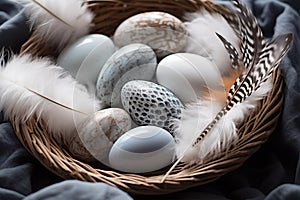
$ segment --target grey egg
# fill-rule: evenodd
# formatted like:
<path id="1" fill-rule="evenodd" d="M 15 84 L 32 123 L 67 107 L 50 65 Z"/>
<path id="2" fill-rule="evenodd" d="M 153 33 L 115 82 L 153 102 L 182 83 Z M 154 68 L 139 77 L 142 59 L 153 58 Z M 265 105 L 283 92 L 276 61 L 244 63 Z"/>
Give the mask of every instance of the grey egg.
<path id="1" fill-rule="evenodd" d="M 181 102 L 171 91 L 164 87 L 152 82 L 140 80 L 137 80 L 128 82 L 124 85 L 121 91 L 121 98 L 124 109 L 130 114 L 134 122 L 138 125 L 151 125 L 160 127 L 165 129 L 172 133 L 174 129 L 173 125 L 172 120 L 176 119 L 180 119 L 181 109 L 183 106 Z"/>
<path id="2" fill-rule="evenodd" d="M 120 94 L 122 86 L 128 81 L 140 79 L 145 80 L 152 80 L 154 76 L 157 64 L 156 56 L 153 50 L 149 46 L 142 44 L 130 44 L 120 49 L 113 54 L 107 61 L 99 74 L 96 87 L 97 89 L 97 95 L 106 106 L 117 107 L 121 107 L 121 99 Z"/>

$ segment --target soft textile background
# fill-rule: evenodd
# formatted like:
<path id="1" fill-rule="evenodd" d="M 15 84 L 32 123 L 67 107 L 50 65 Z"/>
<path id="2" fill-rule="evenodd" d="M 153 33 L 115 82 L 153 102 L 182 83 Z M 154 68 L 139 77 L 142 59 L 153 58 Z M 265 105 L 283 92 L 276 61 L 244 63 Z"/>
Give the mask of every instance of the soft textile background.
<path id="1" fill-rule="evenodd" d="M 239 169 L 226 175 L 219 180 L 206 186 L 198 187 L 174 194 L 155 197 L 157 199 L 270 199 L 300 199 L 300 168 L 299 161 L 300 139 L 300 85 L 299 81 L 300 63 L 300 16 L 300 2 L 296 0 L 245 0 L 248 6 L 252 9 L 260 24 L 266 37 L 271 38 L 283 33 L 293 32 L 295 37 L 292 48 L 280 66 L 285 80 L 285 101 L 281 118 L 275 131 L 268 142 Z M 3 120 L 2 114 L 0 114 L 0 199 L 28 199 L 32 200 L 41 199 L 89 199 L 93 200 L 106 199 L 153 199 L 153 197 L 130 196 L 122 191 L 102 183 L 86 183 L 79 181 L 64 181 L 49 172 L 21 146 L 16 137 L 9 122 Z M 29 31 L 21 8 L 8 0 L 0 0 L 0 47 L 8 47 L 18 52 L 20 46 L 29 36 Z M 224 0 L 219 3 L 229 3 Z"/>

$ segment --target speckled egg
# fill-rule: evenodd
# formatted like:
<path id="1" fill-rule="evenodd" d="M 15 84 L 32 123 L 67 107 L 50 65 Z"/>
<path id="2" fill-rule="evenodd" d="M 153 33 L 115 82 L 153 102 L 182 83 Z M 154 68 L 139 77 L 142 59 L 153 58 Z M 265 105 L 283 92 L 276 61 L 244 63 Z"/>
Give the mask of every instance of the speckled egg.
<path id="1" fill-rule="evenodd" d="M 97 91 L 97 95 L 106 106 L 117 107 L 121 107 L 121 100 L 120 95 L 122 86 L 127 82 L 133 80 L 139 79 L 144 80 L 152 80 L 154 76 L 156 70 L 157 62 L 156 56 L 153 50 L 149 46 L 142 44 L 138 44 L 134 44 L 128 45 L 120 49 L 113 54 L 105 64 L 100 73 L 98 79 L 96 87 Z"/>
<path id="2" fill-rule="evenodd" d="M 147 12 L 138 14 L 131 17 L 126 20 L 119 25 L 114 34 L 113 39 L 116 45 L 117 46 L 121 47 L 128 44 L 137 42 L 146 44 L 153 48 L 158 56 L 158 57 L 162 57 L 168 54 L 178 52 L 184 49 L 187 43 L 187 32 L 183 23 L 183 22 L 174 16 L 164 12 L 152 11 L 154 12 Z"/>
<path id="3" fill-rule="evenodd" d="M 170 121 L 174 118 L 180 118 L 182 105 L 180 101 L 172 92 L 165 88 L 157 84 L 147 81 L 137 80 L 135 81 L 130 81 L 124 85 L 121 92 L 122 102 L 125 110 L 130 113 L 131 117 L 135 121 L 137 125 L 151 125 L 160 127 L 172 132 L 174 127 Z"/>
<path id="4" fill-rule="evenodd" d="M 108 154 L 113 144 L 122 134 L 131 129 L 131 123 L 132 121 L 129 115 L 125 110 L 118 108 L 111 108 L 98 111 L 89 117 L 87 117 L 85 121 L 79 123 L 77 129 L 78 135 L 74 134 L 70 141 L 68 141 L 69 145 L 69 149 L 73 156 L 85 161 L 93 161 L 97 160 L 103 163 L 108 165 Z"/>

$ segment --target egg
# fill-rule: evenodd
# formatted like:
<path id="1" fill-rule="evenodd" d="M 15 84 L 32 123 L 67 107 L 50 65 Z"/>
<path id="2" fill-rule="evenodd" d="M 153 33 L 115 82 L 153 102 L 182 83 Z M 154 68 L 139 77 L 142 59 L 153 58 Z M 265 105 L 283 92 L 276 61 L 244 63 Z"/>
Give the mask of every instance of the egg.
<path id="1" fill-rule="evenodd" d="M 154 78 L 157 64 L 156 56 L 153 50 L 148 46 L 143 44 L 139 44 L 131 44 L 121 48 L 113 54 L 105 64 L 99 75 L 96 87 L 97 91 L 97 95 L 106 106 L 117 107 L 122 107 L 120 94 L 122 86 L 127 82 L 131 80 L 141 79 L 144 80 L 151 80 Z"/>
<path id="2" fill-rule="evenodd" d="M 198 98 L 202 98 L 204 94 L 208 92 L 207 88 L 208 89 L 214 89 L 219 87 L 219 85 L 222 81 L 221 75 L 216 65 L 206 58 L 199 55 L 194 54 L 190 53 L 176 53 L 178 54 L 173 54 L 166 57 L 160 61 L 157 67 L 156 74 L 157 82 L 161 85 L 169 89 L 181 100 L 183 104 L 196 102 Z"/>
<path id="3" fill-rule="evenodd" d="M 89 87 L 94 89 L 95 87 L 99 72 L 100 72 L 103 66 L 110 56 L 115 52 L 115 48 L 113 43 L 111 39 L 105 35 L 97 34 L 90 34 L 79 39 L 70 45 L 65 48 L 59 55 L 57 60 L 57 64 L 62 67 L 69 71 L 71 75 L 83 84 L 87 85 Z"/>
<path id="4" fill-rule="evenodd" d="M 148 45 L 154 49 L 158 57 L 162 57 L 168 54 L 178 52 L 184 49 L 187 43 L 187 32 L 183 23 L 183 22 L 174 16 L 167 13 L 154 11 L 152 12 L 147 12 L 138 14 L 131 17 L 121 23 L 117 28 L 114 34 L 113 39 L 117 47 L 121 47 L 131 43 L 143 43 Z"/>
<path id="5" fill-rule="evenodd" d="M 121 91 L 121 97 L 124 108 L 131 116 L 134 122 L 138 125 L 152 125 L 160 127 L 172 132 L 174 128 L 172 122 L 173 118 L 180 118 L 182 105 L 180 101 L 172 92 L 165 88 L 157 84 L 147 81 L 138 80 L 134 81 L 130 81 L 124 85 Z"/>
<path id="6" fill-rule="evenodd" d="M 78 125 L 77 129 L 78 135 L 74 134 L 70 141 L 68 141 L 69 145 L 69 149 L 73 156 L 80 159 L 88 162 L 98 160 L 104 164 L 108 165 L 108 156 L 110 149 L 115 141 L 119 138 L 122 134 L 131 129 L 131 119 L 129 115 L 125 110 L 118 108 L 110 108 L 98 111 L 89 117 L 84 121 Z"/>
<path id="7" fill-rule="evenodd" d="M 173 137 L 165 130 L 158 127 L 152 126 L 141 126 L 130 130 L 124 134 L 115 142 L 110 151 L 109 156 L 109 162 L 111 167 L 117 170 L 126 172 L 135 173 L 144 173 L 153 171 L 158 170 L 162 168 L 167 166 L 173 162 L 175 157 L 175 143 Z"/>

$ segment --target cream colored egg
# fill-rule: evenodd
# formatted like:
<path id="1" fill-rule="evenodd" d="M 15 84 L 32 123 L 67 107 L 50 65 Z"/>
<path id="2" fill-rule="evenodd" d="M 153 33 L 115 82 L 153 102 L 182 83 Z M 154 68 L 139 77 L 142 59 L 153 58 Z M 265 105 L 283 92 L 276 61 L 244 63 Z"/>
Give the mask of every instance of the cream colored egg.
<path id="1" fill-rule="evenodd" d="M 87 161 L 93 161 L 97 160 L 103 163 L 103 164 L 107 164 L 107 157 L 111 147 L 116 140 L 125 132 L 131 128 L 131 119 L 129 115 L 125 110 L 118 108 L 109 108 L 97 112 L 93 115 L 87 118 L 83 123 L 79 124 L 77 129 L 78 135 L 74 135 L 74 137 L 68 142 L 70 151 L 72 155 L 82 160 Z"/>
<path id="2" fill-rule="evenodd" d="M 167 56 L 163 59 L 158 65 L 156 73 L 156 77 L 159 84 L 162 85 L 172 91 L 184 104 L 189 103 L 196 102 L 198 98 L 201 98 L 206 91 L 207 93 L 207 88 L 212 89 L 216 88 L 222 80 L 221 75 L 217 67 L 210 61 L 206 58 L 199 55 L 188 53 L 178 53 Z"/>
<path id="3" fill-rule="evenodd" d="M 121 47 L 133 43 L 143 43 L 148 45 L 154 49 L 158 57 L 162 57 L 168 54 L 178 52 L 184 49 L 186 45 L 187 41 L 187 32 L 183 23 L 179 19 L 174 16 L 167 13 L 161 12 L 146 12 L 139 14 L 135 15 L 129 18 L 119 25 L 114 34 L 113 38 L 116 46 Z"/>

